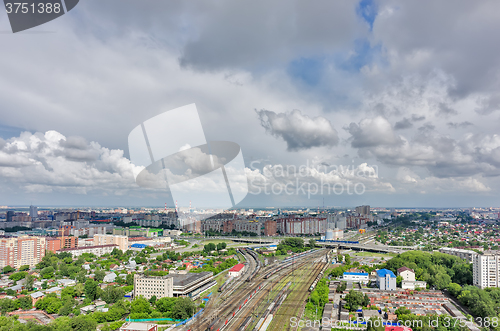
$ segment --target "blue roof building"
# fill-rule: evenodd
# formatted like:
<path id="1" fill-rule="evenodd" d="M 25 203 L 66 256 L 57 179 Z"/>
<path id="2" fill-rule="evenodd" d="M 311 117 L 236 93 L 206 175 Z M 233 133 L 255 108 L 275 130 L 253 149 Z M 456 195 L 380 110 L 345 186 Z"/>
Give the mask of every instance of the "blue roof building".
<path id="1" fill-rule="evenodd" d="M 380 290 L 384 290 L 389 291 L 396 290 L 396 277 L 394 273 L 390 270 L 386 269 L 379 269 L 381 270 L 377 270 L 377 285 Z"/>

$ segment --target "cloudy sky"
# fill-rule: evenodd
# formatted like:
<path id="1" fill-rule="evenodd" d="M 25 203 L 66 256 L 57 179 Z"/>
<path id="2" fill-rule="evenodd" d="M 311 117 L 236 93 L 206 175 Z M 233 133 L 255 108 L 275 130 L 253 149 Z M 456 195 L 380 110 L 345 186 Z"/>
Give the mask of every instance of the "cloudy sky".
<path id="1" fill-rule="evenodd" d="M 6 13 L 0 12 L 0 39 L 3 45 L 0 66 L 0 205 L 85 205 L 160 206 L 174 203 L 167 189 L 141 188 L 134 180 L 134 167 L 129 160 L 128 135 L 137 125 L 168 110 L 196 103 L 206 139 L 237 142 L 242 148 L 250 192 L 239 206 L 312 206 L 352 206 L 356 205 L 426 207 L 497 206 L 500 187 L 500 43 L 496 42 L 500 24 L 500 4 L 496 1 L 423 2 L 419 1 L 256 1 L 196 1 L 82 0 L 74 10 L 56 20 L 24 32 L 12 35 Z M 281 171 L 288 168 L 307 169 L 304 173 Z M 329 192 L 315 189 L 324 186 L 336 189 Z M 348 190 L 356 185 L 357 193 Z"/>

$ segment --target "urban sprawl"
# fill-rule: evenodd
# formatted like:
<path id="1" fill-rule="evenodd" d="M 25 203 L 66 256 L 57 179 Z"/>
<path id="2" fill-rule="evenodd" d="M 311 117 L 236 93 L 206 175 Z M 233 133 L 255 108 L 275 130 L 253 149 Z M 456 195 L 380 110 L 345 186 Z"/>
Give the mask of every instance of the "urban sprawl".
<path id="1" fill-rule="evenodd" d="M 499 330 L 500 298 L 500 208 L 424 209 L 372 208 L 366 205 L 353 208 L 261 208 L 226 211 L 189 208 L 74 208 L 0 207 L 0 330 L 40 331 L 63 330 L 139 331 L 186 330 L 383 330 L 391 331 L 432 330 Z"/>

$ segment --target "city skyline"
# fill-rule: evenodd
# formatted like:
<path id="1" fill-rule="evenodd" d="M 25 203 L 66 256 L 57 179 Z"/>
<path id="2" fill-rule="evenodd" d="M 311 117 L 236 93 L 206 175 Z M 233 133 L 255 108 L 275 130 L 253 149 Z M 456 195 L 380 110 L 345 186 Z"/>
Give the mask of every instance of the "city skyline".
<path id="1" fill-rule="evenodd" d="M 26 32 L 1 36 L 7 51 L 0 66 L 0 97 L 2 102 L 0 128 L 0 199 L 3 205 L 24 205 L 28 201 L 36 205 L 124 205 L 133 206 L 175 204 L 168 191 L 141 188 L 135 183 L 127 143 L 127 136 L 135 126 L 168 110 L 196 103 L 207 141 L 231 141 L 241 145 L 250 192 L 237 207 L 296 206 L 336 206 L 375 205 L 397 207 L 495 207 L 500 190 L 500 138 L 498 134 L 500 70 L 499 45 L 490 41 L 500 23 L 490 15 L 498 10 L 498 4 L 489 0 L 480 4 L 461 2 L 451 7 L 445 4 L 398 3 L 365 0 L 355 3 L 279 3 L 225 4 L 208 9 L 204 3 L 147 6 L 132 2 L 109 1 L 104 4 L 84 2 L 66 15 Z M 275 175 L 281 167 L 307 168 L 307 176 Z M 0 12 L 0 30 L 10 30 L 6 12 Z M 274 22 L 271 28 L 256 22 Z M 330 193 L 319 193 L 320 187 L 327 187 Z M 124 9 L 125 13 L 114 11 L 116 5 Z"/>

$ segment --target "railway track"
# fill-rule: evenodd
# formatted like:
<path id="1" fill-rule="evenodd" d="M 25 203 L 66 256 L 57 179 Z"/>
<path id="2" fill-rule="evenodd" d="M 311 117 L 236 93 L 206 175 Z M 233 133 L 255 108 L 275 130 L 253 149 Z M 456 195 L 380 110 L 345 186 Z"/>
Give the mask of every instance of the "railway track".
<path id="1" fill-rule="evenodd" d="M 269 266 L 265 268 L 261 268 L 259 273 L 252 272 L 258 263 L 246 252 L 245 257 L 248 261 L 252 261 L 256 264 L 250 264 L 252 267 L 248 269 L 244 276 L 231 289 L 212 299 L 206 307 L 204 317 L 200 317 L 188 330 L 204 331 L 205 330 L 237 330 L 242 323 L 243 325 L 245 320 L 248 322 L 248 318 L 257 305 L 261 303 L 271 289 L 269 283 L 273 284 L 272 289 L 285 277 L 285 279 L 291 278 L 292 270 L 297 270 L 312 262 L 309 261 L 303 262 L 301 258 L 293 265 L 268 279 L 264 279 L 268 272 L 277 266 Z M 318 255 L 324 254 L 324 250 L 320 250 L 310 255 L 312 257 Z M 254 278 L 249 282 L 244 281 L 251 276 Z M 305 273 L 300 275 L 305 277 Z"/>
<path id="2" fill-rule="evenodd" d="M 198 319 L 194 324 L 186 330 L 204 330 L 208 329 L 211 324 L 215 320 L 221 315 L 219 310 L 220 305 L 226 301 L 228 296 L 236 297 L 241 294 L 245 286 L 245 280 L 252 275 L 253 270 L 255 269 L 258 262 L 251 255 L 244 251 L 240 252 L 249 263 L 247 269 L 240 279 L 234 281 L 234 283 L 225 291 L 217 295 L 218 294 L 213 295 L 211 299 L 205 308 L 205 312 L 202 317 L 201 315 Z"/>
<path id="3" fill-rule="evenodd" d="M 295 317 L 299 317 L 298 315 L 301 309 L 302 309 L 309 294 L 308 290 L 310 285 L 314 280 L 319 272 L 323 269 L 324 263 L 316 263 L 311 266 L 310 264 L 304 268 L 300 278 L 283 303 L 276 313 L 268 329 L 269 330 L 277 331 L 286 330 L 291 330 L 290 322 L 290 318 Z"/>
<path id="4" fill-rule="evenodd" d="M 263 312 L 267 309 L 270 303 L 274 301 L 276 297 L 281 290 L 289 281 L 298 280 L 306 276 L 306 272 L 310 272 L 310 268 L 305 268 L 311 265 L 311 261 L 299 261 L 294 265 L 293 269 L 286 269 L 277 274 L 274 274 L 268 281 L 271 283 L 264 290 L 256 294 L 256 298 L 253 298 L 252 304 L 247 306 L 226 326 L 224 330 L 252 330 L 256 323 L 256 321 L 248 322 L 248 318 L 254 316 L 262 316 Z M 323 254 L 323 251 L 319 251 L 311 256 L 312 257 Z M 269 300 L 266 304 L 264 302 L 267 296 Z M 262 275 L 263 278 L 266 275 Z M 270 327 L 268 330 L 272 330 Z"/>

